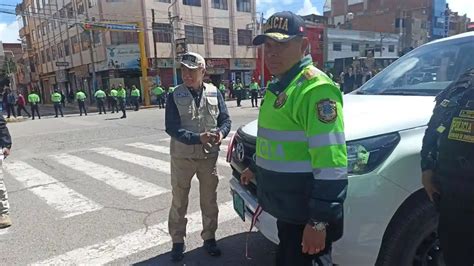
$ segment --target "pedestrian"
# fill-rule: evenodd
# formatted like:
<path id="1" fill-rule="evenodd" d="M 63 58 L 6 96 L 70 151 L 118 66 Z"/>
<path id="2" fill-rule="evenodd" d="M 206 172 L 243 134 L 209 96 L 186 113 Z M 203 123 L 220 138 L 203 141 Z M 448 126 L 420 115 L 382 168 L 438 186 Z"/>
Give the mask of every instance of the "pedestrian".
<path id="1" fill-rule="evenodd" d="M 354 68 L 350 67 L 347 69 L 347 73 L 344 74 L 343 90 L 344 94 L 346 94 L 351 92 L 354 90 L 355 82 L 355 76 L 353 72 L 353 69 Z"/>
<path id="2" fill-rule="evenodd" d="M 470 69 L 457 80 L 451 84 L 436 97 L 436 104 L 424 136 L 421 154 L 422 183 L 431 201 L 433 201 L 439 212 L 438 235 L 446 266 L 474 265 L 474 228 L 472 224 L 474 220 L 474 69 Z"/>
<path id="3" fill-rule="evenodd" d="M 265 94 L 265 104 L 261 106 L 258 121 L 258 128 L 256 152 L 256 164 L 242 171 L 241 182 L 246 185 L 256 174 L 258 202 L 263 210 L 276 218 L 279 241 L 276 257 L 276 265 L 294 266 L 321 265 L 332 265 L 331 252 L 333 242 L 341 238 L 343 230 L 343 205 L 347 188 L 347 155 L 343 123 L 342 94 L 330 78 L 312 64 L 311 55 L 304 55 L 309 46 L 309 40 L 306 36 L 305 20 L 290 11 L 276 13 L 268 18 L 264 33 L 253 38 L 253 45 L 265 45 L 265 61 L 270 72 L 276 76 L 278 80 L 270 85 Z"/>
<path id="4" fill-rule="evenodd" d="M 126 99 L 127 93 L 125 89 L 122 85 L 123 84 L 119 84 L 118 88 L 117 97 L 120 108 L 123 114 L 122 117 L 119 118 L 123 119 L 126 118 Z"/>
<path id="5" fill-rule="evenodd" d="M 59 117 L 58 116 L 58 112 L 60 112 L 62 118 L 63 116 L 64 118 L 61 102 L 61 95 L 56 88 L 51 96 L 51 100 L 53 104 L 55 112 L 55 118 Z"/>
<path id="6" fill-rule="evenodd" d="M 255 78 L 252 78 L 252 81 L 249 87 L 250 88 L 251 96 L 252 107 L 258 107 L 258 95 L 260 88 L 260 87 L 256 81 Z M 255 105 L 254 103 L 255 101 Z"/>
<path id="7" fill-rule="evenodd" d="M 134 111 L 138 111 L 139 109 L 139 108 L 140 90 L 134 85 L 132 85 L 131 94 L 131 100 L 132 104 L 134 107 Z"/>
<path id="8" fill-rule="evenodd" d="M 61 103 L 63 108 L 65 108 L 66 97 L 65 96 L 62 90 L 60 91 L 61 97 Z"/>
<path id="9" fill-rule="evenodd" d="M 158 107 L 159 107 L 159 109 L 165 108 L 165 104 L 164 101 L 165 101 L 164 97 L 164 93 L 165 93 L 163 89 L 160 85 L 157 85 L 153 90 L 153 94 L 155 95 Z"/>
<path id="10" fill-rule="evenodd" d="M 85 101 L 87 97 L 85 93 L 80 88 L 76 94 L 76 100 L 78 103 L 79 110 L 80 112 L 80 116 L 82 116 L 83 111 L 86 117 L 87 115 L 87 111 L 85 105 Z"/>
<path id="11" fill-rule="evenodd" d="M 7 111 L 8 103 L 8 87 L 4 87 L 4 89 L 2 95 L 2 107 L 3 111 Z"/>
<path id="12" fill-rule="evenodd" d="M 22 116 L 21 111 L 23 110 L 29 116 L 27 117 L 31 117 L 31 116 L 28 111 L 27 111 L 25 107 L 26 103 L 26 101 L 22 93 L 20 93 L 18 94 L 17 105 L 17 110 L 18 116 Z"/>
<path id="13" fill-rule="evenodd" d="M 7 118 L 11 118 L 10 117 L 12 114 L 15 119 L 16 117 L 15 110 L 16 98 L 14 92 L 9 88 L 7 88 L 7 94 L 8 92 L 7 99 Z"/>
<path id="14" fill-rule="evenodd" d="M 96 99 L 99 111 L 99 114 L 102 114 L 102 110 L 103 111 L 105 115 L 106 113 L 104 101 L 105 100 L 107 96 L 105 92 L 99 88 L 95 93 L 94 96 Z"/>
<path id="15" fill-rule="evenodd" d="M 112 113 L 117 112 L 118 114 L 118 101 L 117 97 L 118 95 L 118 91 L 114 88 L 116 87 L 112 87 L 111 91 L 110 89 L 110 95 L 109 93 L 111 100 Z"/>
<path id="16" fill-rule="evenodd" d="M 12 222 L 9 216 L 9 207 L 8 196 L 4 181 L 4 174 L 0 174 L 0 229 L 8 227 L 12 225 Z M 2 149 L 2 153 L 5 158 L 10 155 L 10 151 L 12 144 L 11 137 L 5 121 L 4 117 L 0 115 L 0 144 Z"/>
<path id="17" fill-rule="evenodd" d="M 35 118 L 35 111 L 39 119 L 41 119 L 38 105 L 40 101 L 40 98 L 36 92 L 37 91 L 32 91 L 28 96 L 28 102 L 30 103 L 32 118 L 33 121 Z"/>
<path id="18" fill-rule="evenodd" d="M 243 85 L 238 78 L 234 84 L 234 94 L 237 98 L 237 107 L 241 107 L 241 103 L 243 96 Z"/>
<path id="19" fill-rule="evenodd" d="M 218 224 L 217 188 L 218 178 L 216 164 L 221 140 L 226 137 L 230 130 L 231 123 L 225 102 L 222 96 L 214 85 L 203 82 L 206 67 L 204 58 L 200 54 L 190 52 L 183 55 L 181 63 L 181 72 L 183 83 L 175 88 L 174 92 L 169 94 L 165 113 L 165 121 L 166 131 L 171 137 L 170 149 L 171 161 L 171 172 L 172 200 L 168 222 L 169 230 L 173 244 L 171 252 L 172 261 L 181 261 L 184 257 L 184 239 L 186 235 L 186 213 L 188 205 L 188 197 L 193 176 L 196 175 L 199 181 L 200 195 L 200 202 L 203 224 L 203 229 L 201 236 L 204 241 L 204 247 L 207 253 L 212 256 L 221 256 L 221 251 L 216 244 L 215 235 Z"/>
<path id="20" fill-rule="evenodd" d="M 111 93 L 111 89 L 107 89 L 105 92 L 106 94 L 107 108 L 110 112 L 112 108 L 112 97 L 110 91 Z"/>
<path id="21" fill-rule="evenodd" d="M 224 98 L 225 101 L 226 87 L 223 81 L 221 79 L 219 86 L 219 90 Z"/>

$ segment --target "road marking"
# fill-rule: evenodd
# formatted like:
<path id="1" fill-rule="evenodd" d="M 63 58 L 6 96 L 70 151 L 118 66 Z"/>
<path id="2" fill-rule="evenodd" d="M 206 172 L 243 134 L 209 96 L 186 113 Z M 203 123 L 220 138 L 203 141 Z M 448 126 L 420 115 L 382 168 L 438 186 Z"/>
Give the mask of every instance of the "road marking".
<path id="1" fill-rule="evenodd" d="M 147 230 L 143 229 L 108 240 L 104 242 L 73 250 L 61 255 L 42 261 L 34 263 L 33 265 L 77 265 L 81 264 L 94 265 L 102 265 L 149 249 L 161 245 L 171 242 L 171 238 L 167 232 L 169 222 L 165 221 L 148 228 Z M 223 223 L 231 220 L 237 218 L 232 206 L 232 202 L 230 201 L 219 205 L 219 223 Z M 202 230 L 201 211 L 197 211 L 187 216 L 188 221 L 187 232 L 191 234 Z"/>
<path id="2" fill-rule="evenodd" d="M 101 181 L 114 188 L 125 192 L 140 199 L 143 199 L 156 196 L 170 191 L 147 181 L 145 181 L 112 168 L 85 160 L 79 157 L 67 154 L 61 154 L 52 156 L 57 162 L 82 173 L 90 177 Z"/>
<path id="3" fill-rule="evenodd" d="M 64 213 L 63 218 L 67 218 L 101 209 L 103 207 L 84 196 L 67 187 L 59 181 L 24 162 L 18 161 L 4 164 L 6 170 L 18 181 L 26 188 L 40 198 L 46 201 L 46 203 L 58 211 Z"/>
<path id="4" fill-rule="evenodd" d="M 169 162 L 144 156 L 139 155 L 114 149 L 105 147 L 101 147 L 97 148 L 94 148 L 90 150 L 100 154 L 104 155 L 130 163 L 139 165 L 147 168 L 165 173 L 170 175 L 170 164 Z"/>
<path id="5" fill-rule="evenodd" d="M 148 150 L 164 154 L 170 154 L 170 148 L 167 146 L 156 145 L 138 142 L 136 143 L 130 143 L 125 145 L 129 146 L 134 147 L 136 148 Z M 229 165 L 230 164 L 226 162 L 226 160 L 220 157 L 218 157 L 217 164 L 228 167 Z"/>

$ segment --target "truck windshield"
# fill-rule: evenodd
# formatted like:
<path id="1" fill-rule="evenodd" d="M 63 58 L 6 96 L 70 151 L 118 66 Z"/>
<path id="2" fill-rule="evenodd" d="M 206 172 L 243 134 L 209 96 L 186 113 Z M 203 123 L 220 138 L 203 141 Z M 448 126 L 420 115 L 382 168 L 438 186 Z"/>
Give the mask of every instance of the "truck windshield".
<path id="1" fill-rule="evenodd" d="M 463 73 L 469 69 L 474 67 L 474 34 L 469 36 L 456 39 L 438 42 L 422 46 L 414 50 L 396 61 L 380 73 L 363 85 L 356 93 L 360 94 L 387 95 L 430 95 L 435 96 Z"/>

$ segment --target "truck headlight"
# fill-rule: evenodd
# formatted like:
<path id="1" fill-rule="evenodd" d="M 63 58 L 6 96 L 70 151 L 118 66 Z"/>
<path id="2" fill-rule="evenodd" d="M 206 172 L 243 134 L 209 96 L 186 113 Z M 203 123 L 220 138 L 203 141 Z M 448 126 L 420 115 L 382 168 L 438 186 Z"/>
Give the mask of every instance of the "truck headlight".
<path id="1" fill-rule="evenodd" d="M 368 173 L 376 168 L 388 157 L 400 141 L 400 137 L 398 133 L 391 133 L 389 134 L 352 141 L 347 142 L 348 168 L 349 174 L 358 175 Z"/>

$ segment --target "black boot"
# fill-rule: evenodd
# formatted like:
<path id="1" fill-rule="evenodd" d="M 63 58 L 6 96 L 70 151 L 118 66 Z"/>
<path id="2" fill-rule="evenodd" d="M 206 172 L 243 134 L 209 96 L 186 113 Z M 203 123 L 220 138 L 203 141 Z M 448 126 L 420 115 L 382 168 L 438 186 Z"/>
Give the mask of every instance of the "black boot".
<path id="1" fill-rule="evenodd" d="M 184 243 L 174 243 L 171 252 L 171 261 L 176 262 L 183 260 L 184 256 L 184 252 L 185 248 Z"/>
<path id="2" fill-rule="evenodd" d="M 204 240 L 204 244 L 203 246 L 207 252 L 210 256 L 217 257 L 221 255 L 221 251 L 218 247 L 215 239 Z"/>

